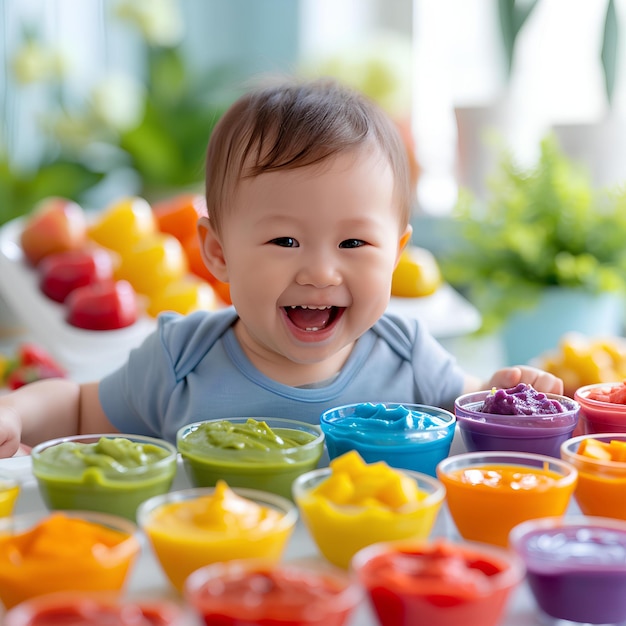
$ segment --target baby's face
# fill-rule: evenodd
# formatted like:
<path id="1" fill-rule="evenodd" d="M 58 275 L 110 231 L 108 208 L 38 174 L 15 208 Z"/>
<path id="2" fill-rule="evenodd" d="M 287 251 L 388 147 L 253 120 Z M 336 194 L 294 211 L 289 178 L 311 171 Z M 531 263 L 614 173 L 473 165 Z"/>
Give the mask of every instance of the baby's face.
<path id="1" fill-rule="evenodd" d="M 410 233 L 400 225 L 399 209 L 393 202 L 394 179 L 390 166 L 378 153 L 361 151 L 337 156 L 322 165 L 268 173 L 242 182 L 223 226 L 222 241 L 232 300 L 241 318 L 236 331 L 243 348 L 261 370 L 273 375 L 296 364 L 319 366 L 317 370 L 330 375 L 341 367 L 355 340 L 383 314 L 389 301 L 392 274 L 400 252 Z"/>

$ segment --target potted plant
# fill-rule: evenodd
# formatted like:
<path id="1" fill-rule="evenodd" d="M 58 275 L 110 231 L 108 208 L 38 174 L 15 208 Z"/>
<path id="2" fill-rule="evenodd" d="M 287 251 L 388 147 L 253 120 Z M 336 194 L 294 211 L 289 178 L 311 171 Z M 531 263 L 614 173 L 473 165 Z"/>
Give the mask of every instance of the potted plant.
<path id="1" fill-rule="evenodd" d="M 484 332 L 501 330 L 510 362 L 526 362 L 557 343 L 562 333 L 572 330 L 594 335 L 620 334 L 622 322 L 622 299 L 626 287 L 626 193 L 595 190 L 586 172 L 563 153 L 552 134 L 542 139 L 539 158 L 534 166 L 526 168 L 518 166 L 509 152 L 503 151 L 497 168 L 488 184 L 489 194 L 485 201 L 478 203 L 468 191 L 462 191 L 454 215 L 460 222 L 461 235 L 457 249 L 439 259 L 444 276 L 451 284 L 465 293 L 481 312 Z M 548 306 L 546 316 L 542 315 L 542 306 Z"/>

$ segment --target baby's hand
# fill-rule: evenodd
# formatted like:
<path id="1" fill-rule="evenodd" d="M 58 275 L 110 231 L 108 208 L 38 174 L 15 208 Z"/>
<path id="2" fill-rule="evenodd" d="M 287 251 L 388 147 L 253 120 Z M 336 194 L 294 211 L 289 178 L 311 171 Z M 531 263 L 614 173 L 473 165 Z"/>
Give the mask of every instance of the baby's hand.
<path id="1" fill-rule="evenodd" d="M 0 405 L 0 458 L 5 458 L 12 457 L 18 450 L 20 442 L 21 432 L 21 423 L 19 417 L 14 410 Z"/>
<path id="2" fill-rule="evenodd" d="M 505 388 L 515 387 L 518 383 L 524 383 L 532 385 L 536 390 L 544 393 L 563 394 L 563 381 L 554 375 L 538 368 L 527 366 L 515 366 L 501 369 L 495 372 L 488 383 L 488 387 Z"/>

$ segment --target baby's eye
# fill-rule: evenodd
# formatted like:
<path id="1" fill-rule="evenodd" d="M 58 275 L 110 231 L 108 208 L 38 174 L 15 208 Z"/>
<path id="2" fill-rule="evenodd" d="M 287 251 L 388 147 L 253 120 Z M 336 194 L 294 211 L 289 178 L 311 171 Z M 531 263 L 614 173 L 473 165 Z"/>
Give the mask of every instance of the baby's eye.
<path id="1" fill-rule="evenodd" d="M 293 238 L 289 237 L 277 237 L 279 238 L 271 239 L 269 243 L 283 247 L 299 247 L 298 241 Z"/>
<path id="2" fill-rule="evenodd" d="M 366 242 L 362 240 L 358 239 L 348 239 L 343 241 L 339 244 L 339 248 L 357 248 L 366 245 Z"/>

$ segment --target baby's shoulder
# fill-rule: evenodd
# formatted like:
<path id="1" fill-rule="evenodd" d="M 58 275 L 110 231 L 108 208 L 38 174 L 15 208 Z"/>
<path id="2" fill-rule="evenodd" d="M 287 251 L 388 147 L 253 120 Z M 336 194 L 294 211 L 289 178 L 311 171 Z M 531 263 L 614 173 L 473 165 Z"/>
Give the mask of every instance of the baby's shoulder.
<path id="1" fill-rule="evenodd" d="M 237 315 L 234 309 L 232 307 L 216 311 L 198 311 L 184 316 L 172 313 L 161 314 L 158 319 L 157 332 L 159 340 L 169 355 L 175 369 L 179 372 L 183 370 L 190 371 L 220 340 L 237 319 Z"/>
<path id="2" fill-rule="evenodd" d="M 396 352 L 409 359 L 416 343 L 419 342 L 423 332 L 423 328 L 421 322 L 414 318 L 410 318 L 390 312 L 386 312 L 374 325 L 371 330 L 382 340 L 389 344 Z"/>

